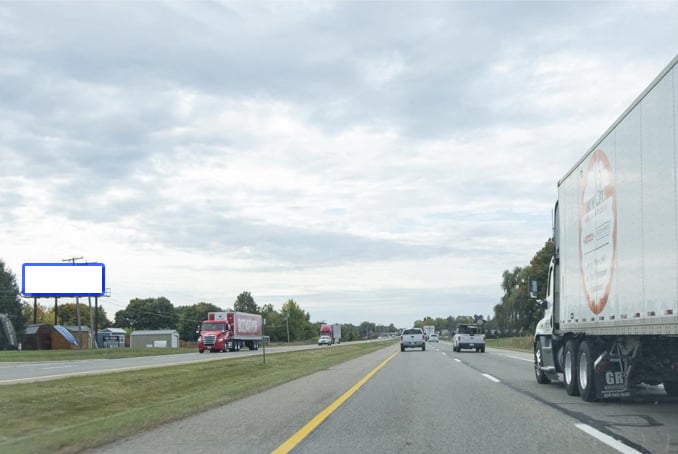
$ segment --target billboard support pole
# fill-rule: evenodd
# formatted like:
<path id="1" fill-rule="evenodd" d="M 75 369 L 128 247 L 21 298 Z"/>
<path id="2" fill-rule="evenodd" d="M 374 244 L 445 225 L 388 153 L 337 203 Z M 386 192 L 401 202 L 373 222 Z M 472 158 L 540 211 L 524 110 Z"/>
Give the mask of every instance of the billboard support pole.
<path id="1" fill-rule="evenodd" d="M 81 317 L 79 301 L 79 297 L 76 297 L 76 317 L 78 328 L 78 349 L 82 349 L 82 334 Z"/>
<path id="2" fill-rule="evenodd" d="M 94 319 L 94 323 L 93 321 L 94 327 L 94 333 L 95 339 L 97 339 L 98 333 L 98 297 L 95 296 L 95 302 Z"/>

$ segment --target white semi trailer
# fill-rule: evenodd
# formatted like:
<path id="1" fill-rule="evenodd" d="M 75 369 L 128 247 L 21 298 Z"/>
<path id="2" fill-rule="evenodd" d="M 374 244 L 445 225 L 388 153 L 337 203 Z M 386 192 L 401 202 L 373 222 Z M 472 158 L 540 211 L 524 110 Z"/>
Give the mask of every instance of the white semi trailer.
<path id="1" fill-rule="evenodd" d="M 554 256 L 551 262 L 545 300 L 541 301 L 545 317 L 538 323 L 534 338 L 534 368 L 537 381 L 542 384 L 561 378 L 569 395 L 579 395 L 587 401 L 632 395 L 641 383 L 662 386 L 669 395 L 678 396 L 678 58 L 677 56 L 621 116 L 558 183 L 558 199 L 554 213 Z M 530 281 L 530 291 L 536 291 L 535 281 Z"/>

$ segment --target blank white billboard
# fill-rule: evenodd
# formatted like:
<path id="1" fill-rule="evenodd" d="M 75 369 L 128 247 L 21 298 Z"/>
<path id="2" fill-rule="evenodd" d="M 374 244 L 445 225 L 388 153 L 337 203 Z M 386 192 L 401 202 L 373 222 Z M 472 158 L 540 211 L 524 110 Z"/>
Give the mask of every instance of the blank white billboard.
<path id="1" fill-rule="evenodd" d="M 24 263 L 22 267 L 22 294 L 27 297 L 88 296 L 105 296 L 105 266 L 101 263 Z"/>

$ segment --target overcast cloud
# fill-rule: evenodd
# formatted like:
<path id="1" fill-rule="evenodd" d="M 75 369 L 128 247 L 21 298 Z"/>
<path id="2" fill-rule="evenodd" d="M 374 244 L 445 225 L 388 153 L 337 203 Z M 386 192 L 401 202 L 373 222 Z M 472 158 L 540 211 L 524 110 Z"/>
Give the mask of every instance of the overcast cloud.
<path id="1" fill-rule="evenodd" d="M 258 304 L 280 305 L 292 298 L 311 314 L 311 320 L 357 324 L 366 321 L 405 327 L 426 316 L 491 315 L 501 296 L 501 272 L 526 265 L 551 235 L 551 213 L 558 181 L 676 55 L 677 2 L 174 2 L 0 2 L 0 256 L 21 282 L 22 262 L 58 262 L 74 256 L 105 263 L 112 296 L 102 300 L 110 319 L 132 299 L 165 296 L 177 307 L 205 301 L 227 308 L 242 291 L 250 291 Z"/>

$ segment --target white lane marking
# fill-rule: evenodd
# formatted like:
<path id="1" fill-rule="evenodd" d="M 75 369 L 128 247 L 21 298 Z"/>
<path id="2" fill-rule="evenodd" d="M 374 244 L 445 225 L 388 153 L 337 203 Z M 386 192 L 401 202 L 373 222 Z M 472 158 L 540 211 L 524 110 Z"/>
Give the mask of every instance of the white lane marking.
<path id="1" fill-rule="evenodd" d="M 43 370 L 62 369 L 75 367 L 72 365 L 58 365 L 60 366 L 54 366 L 44 367 L 40 368 Z"/>
<path id="2" fill-rule="evenodd" d="M 448 354 L 446 352 L 442 352 L 442 354 L 446 356 Z"/>
<path id="3" fill-rule="evenodd" d="M 500 381 L 500 380 L 493 376 L 485 373 L 481 374 L 488 379 L 496 383 L 499 383 Z"/>
<path id="4" fill-rule="evenodd" d="M 577 428 L 592 436 L 602 442 L 615 449 L 621 453 L 626 454 L 640 454 L 640 452 L 603 433 L 586 424 L 580 424 L 574 424 Z"/>
<path id="5" fill-rule="evenodd" d="M 533 362 L 534 360 L 530 358 L 531 359 L 525 358 L 523 358 L 510 355 L 503 355 L 509 358 L 516 359 L 528 362 Z"/>
<path id="6" fill-rule="evenodd" d="M 454 358 L 454 362 L 455 361 L 459 363 L 461 363 L 461 360 L 457 358 Z"/>
<path id="7" fill-rule="evenodd" d="M 511 355 L 496 353 L 492 353 L 498 356 L 501 356 L 509 358 L 514 359 L 520 360 L 528 362 L 532 362 L 535 361 L 531 358 L 524 358 Z"/>

